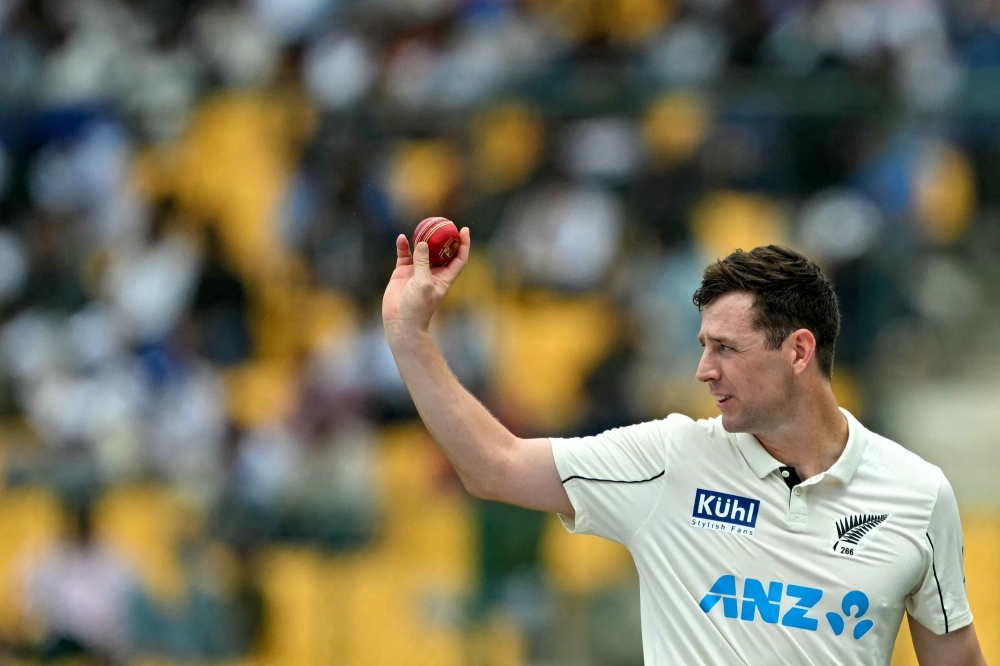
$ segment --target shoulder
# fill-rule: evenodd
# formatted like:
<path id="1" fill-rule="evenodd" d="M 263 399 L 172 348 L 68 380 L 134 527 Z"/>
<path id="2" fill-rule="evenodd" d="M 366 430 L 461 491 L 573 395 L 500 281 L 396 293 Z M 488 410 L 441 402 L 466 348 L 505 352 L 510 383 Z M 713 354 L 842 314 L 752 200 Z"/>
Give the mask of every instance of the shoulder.
<path id="1" fill-rule="evenodd" d="M 664 418 L 635 424 L 606 431 L 595 436 L 571 439 L 551 438 L 554 448 L 580 451 L 584 449 L 603 450 L 642 451 L 655 456 L 710 452 L 715 448 L 732 448 L 731 435 L 722 428 L 721 418 L 694 420 L 685 415 L 674 413 Z"/>
<path id="2" fill-rule="evenodd" d="M 655 433 L 655 437 L 668 461 L 666 467 L 670 466 L 670 461 L 684 460 L 688 463 L 700 459 L 721 460 L 723 456 L 735 451 L 735 440 L 733 435 L 725 431 L 721 422 L 721 417 L 695 420 L 685 414 L 673 413 L 666 417 L 640 426 L 649 429 L 649 433 Z"/>
<path id="3" fill-rule="evenodd" d="M 866 445 L 863 457 L 863 467 L 872 480 L 887 487 L 895 487 L 911 496 L 914 501 L 927 504 L 932 509 L 942 486 L 947 482 L 941 469 L 894 441 L 871 431 L 865 428 Z"/>
<path id="4" fill-rule="evenodd" d="M 722 424 L 721 417 L 695 420 L 685 415 L 675 413 L 662 420 L 664 432 L 677 446 L 682 446 L 694 444 L 700 446 L 711 444 L 731 446 L 733 435 L 724 430 Z"/>
<path id="5" fill-rule="evenodd" d="M 715 436 L 716 429 L 724 434 L 718 419 L 700 420 L 696 421 L 683 414 L 673 413 L 663 418 L 642 422 L 605 431 L 598 436 L 611 438 L 640 436 L 672 441 L 678 443 L 689 440 Z"/>

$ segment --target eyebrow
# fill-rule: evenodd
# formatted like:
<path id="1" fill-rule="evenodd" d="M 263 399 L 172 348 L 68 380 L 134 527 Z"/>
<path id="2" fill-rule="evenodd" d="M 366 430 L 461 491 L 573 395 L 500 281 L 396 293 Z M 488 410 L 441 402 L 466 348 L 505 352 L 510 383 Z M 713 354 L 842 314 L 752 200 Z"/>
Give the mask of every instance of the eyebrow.
<path id="1" fill-rule="evenodd" d="M 719 337 L 708 335 L 708 336 L 699 333 L 698 338 L 699 343 L 703 344 L 707 341 L 717 342 L 724 345 L 731 346 L 734 344 L 734 341 L 728 338 L 724 337 Z"/>

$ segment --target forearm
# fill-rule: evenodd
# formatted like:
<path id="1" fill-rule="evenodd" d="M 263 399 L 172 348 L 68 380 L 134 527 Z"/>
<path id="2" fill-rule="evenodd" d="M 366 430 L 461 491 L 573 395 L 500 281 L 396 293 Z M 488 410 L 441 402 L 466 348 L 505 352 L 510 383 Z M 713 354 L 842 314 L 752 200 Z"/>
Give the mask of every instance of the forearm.
<path id="1" fill-rule="evenodd" d="M 395 328 L 387 328 L 387 337 L 398 368 L 424 424 L 452 463 L 463 483 L 470 493 L 480 497 L 491 497 L 500 483 L 512 449 L 517 441 L 514 435 L 495 419 L 483 405 L 461 385 L 450 369 L 427 330 Z"/>

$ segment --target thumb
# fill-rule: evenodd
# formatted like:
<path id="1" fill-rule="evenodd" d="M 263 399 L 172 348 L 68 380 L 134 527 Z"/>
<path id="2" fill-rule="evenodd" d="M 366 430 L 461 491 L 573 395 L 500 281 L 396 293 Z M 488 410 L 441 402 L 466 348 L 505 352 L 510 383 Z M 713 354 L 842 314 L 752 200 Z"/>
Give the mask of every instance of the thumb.
<path id="1" fill-rule="evenodd" d="M 432 281 L 429 253 L 429 248 L 427 242 L 421 242 L 416 245 L 413 256 L 414 262 L 414 276 L 418 284 L 430 284 Z"/>

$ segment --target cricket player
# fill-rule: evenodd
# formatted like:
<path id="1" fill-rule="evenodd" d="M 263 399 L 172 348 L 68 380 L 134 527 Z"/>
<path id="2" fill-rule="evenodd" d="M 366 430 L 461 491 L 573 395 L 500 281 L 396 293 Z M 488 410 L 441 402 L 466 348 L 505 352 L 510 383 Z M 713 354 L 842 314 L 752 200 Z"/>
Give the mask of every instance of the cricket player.
<path id="1" fill-rule="evenodd" d="M 837 404 L 830 384 L 841 315 L 832 285 L 812 261 L 789 249 L 771 246 L 736 252 L 708 267 L 693 300 L 703 315 L 699 340 L 704 350 L 696 373 L 718 403 L 720 417 L 697 421 L 678 414 L 590 437 L 521 439 L 509 432 L 454 377 L 428 332 L 431 317 L 469 259 L 470 231 L 462 228 L 460 254 L 444 267 L 430 268 L 426 242 L 411 250 L 404 235 L 397 239 L 397 265 L 383 297 L 383 322 L 393 356 L 424 423 L 448 456 L 468 491 L 477 497 L 557 513 L 570 532 L 597 535 L 626 545 L 639 571 L 644 662 L 650 666 L 798 665 L 888 665 L 905 609 L 920 666 L 981 666 L 985 663 L 973 626 L 965 589 L 961 524 L 953 490 L 939 468 L 867 428 Z"/>

